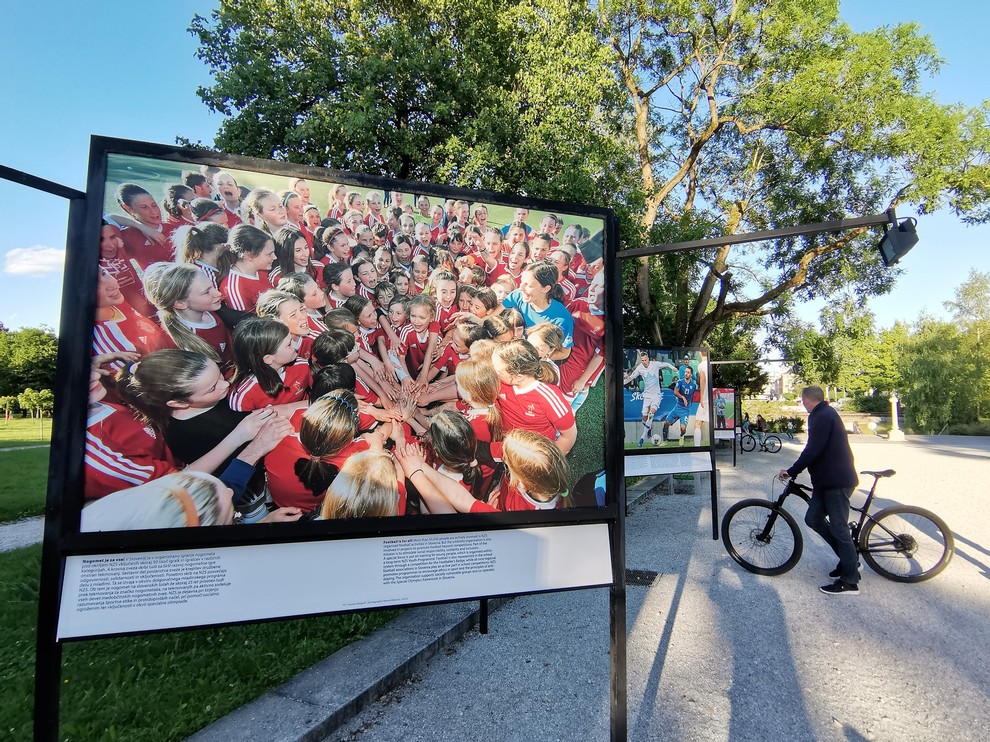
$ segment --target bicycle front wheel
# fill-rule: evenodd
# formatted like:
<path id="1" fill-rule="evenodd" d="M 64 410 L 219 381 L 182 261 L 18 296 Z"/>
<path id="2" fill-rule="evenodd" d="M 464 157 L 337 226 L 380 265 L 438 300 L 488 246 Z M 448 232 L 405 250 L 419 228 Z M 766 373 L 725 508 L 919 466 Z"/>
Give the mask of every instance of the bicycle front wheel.
<path id="1" fill-rule="evenodd" d="M 860 549 L 867 564 L 880 575 L 891 580 L 910 583 L 923 581 L 931 578 L 942 572 L 951 559 L 954 549 L 954 539 L 946 524 L 935 514 L 922 508 L 913 506 L 896 506 L 882 510 L 870 517 L 860 537 Z"/>
<path id="2" fill-rule="evenodd" d="M 765 440 L 765 447 L 768 452 L 775 453 L 781 450 L 782 443 L 779 437 L 775 435 L 768 435 Z"/>
<path id="3" fill-rule="evenodd" d="M 721 525 L 721 535 L 724 546 L 731 557 L 746 570 L 761 575 L 773 576 L 782 574 L 793 568 L 800 559 L 803 549 L 803 541 L 798 525 L 789 513 L 764 500 L 754 498 L 741 501 L 730 507 L 726 512 Z"/>
<path id="4" fill-rule="evenodd" d="M 742 436 L 740 440 L 740 448 L 745 452 L 750 452 L 754 450 L 756 446 L 756 441 L 754 436 L 748 434 Z"/>

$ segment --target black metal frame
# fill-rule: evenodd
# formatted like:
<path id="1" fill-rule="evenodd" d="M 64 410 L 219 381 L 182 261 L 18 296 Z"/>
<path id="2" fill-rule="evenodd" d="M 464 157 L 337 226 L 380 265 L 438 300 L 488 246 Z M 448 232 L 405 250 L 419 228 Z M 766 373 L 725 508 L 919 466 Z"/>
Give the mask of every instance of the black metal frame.
<path id="1" fill-rule="evenodd" d="M 613 572 L 610 590 L 610 628 L 611 731 L 613 740 L 626 739 L 625 489 L 621 469 L 621 432 L 612 416 L 606 415 L 605 459 L 607 500 L 605 507 L 530 514 L 432 516 L 414 524 L 403 518 L 357 519 L 337 523 L 275 524 L 258 527 L 184 529 L 90 534 L 79 532 L 79 519 L 83 498 L 83 464 L 90 351 L 98 270 L 98 241 L 108 154 L 133 155 L 198 165 L 205 164 L 373 188 L 529 208 L 601 219 L 605 227 L 604 256 L 607 269 L 606 293 L 605 376 L 606 409 L 616 409 L 621 398 L 621 375 L 615 378 L 616 363 L 621 357 L 621 274 L 614 267 L 619 225 L 612 210 L 555 201 L 377 177 L 179 147 L 100 137 L 92 137 L 86 194 L 4 167 L 0 176 L 71 199 L 69 218 L 59 345 L 39 601 L 35 689 L 35 739 L 57 739 L 61 672 L 61 643 L 56 637 L 65 559 L 69 556 L 106 552 L 134 553 L 164 549 L 230 546 L 393 535 L 430 534 L 595 523 L 608 525 Z M 464 596 L 484 600 L 492 596 Z"/>
<path id="2" fill-rule="evenodd" d="M 626 449 L 623 441 L 623 456 L 675 455 L 675 454 L 708 452 L 710 467 L 706 470 L 710 475 L 712 521 L 712 540 L 718 540 L 718 503 L 717 470 L 714 449 L 714 428 L 713 407 L 709 402 L 708 407 L 708 422 L 709 440 L 707 446 L 687 446 L 667 449 L 663 448 L 646 450 L 640 449 Z M 706 371 L 708 379 L 709 397 L 711 393 L 711 365 L 710 352 L 707 348 L 699 347 L 659 346 L 635 346 L 635 350 L 670 352 L 673 356 L 674 352 L 705 352 L 709 357 L 708 361 L 709 367 Z M 623 359 L 617 367 L 618 380 L 621 386 L 621 377 L 624 373 L 624 354 Z M 624 410 L 620 409 L 618 413 L 621 417 L 623 422 L 623 429 L 625 423 Z M 623 347 L 623 354 L 627 347 Z"/>

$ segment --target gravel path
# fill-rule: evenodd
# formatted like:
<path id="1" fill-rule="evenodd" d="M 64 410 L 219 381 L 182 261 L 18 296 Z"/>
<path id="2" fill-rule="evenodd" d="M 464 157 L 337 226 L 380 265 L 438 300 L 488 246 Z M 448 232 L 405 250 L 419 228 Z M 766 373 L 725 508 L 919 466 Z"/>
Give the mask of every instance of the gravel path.
<path id="1" fill-rule="evenodd" d="M 884 740 L 895 742 L 990 739 L 990 513 L 987 509 L 990 438 L 911 438 L 901 445 L 859 435 L 853 441 L 858 469 L 895 468 L 899 474 L 880 483 L 878 507 L 891 502 L 922 505 L 942 515 L 956 534 L 957 555 L 946 571 L 930 582 L 912 585 L 889 582 L 866 569 L 860 597 L 829 597 L 817 591 L 836 559 L 814 535 L 806 537 L 804 557 L 792 572 L 772 579 L 740 570 L 711 536 L 707 495 L 652 496 L 638 504 L 627 520 L 628 567 L 661 571 L 662 577 L 651 587 L 628 587 L 628 720 L 630 740 Z M 489 636 L 472 633 L 462 643 L 432 661 L 416 678 L 371 706 L 330 738 L 336 740 L 608 740 L 608 603 L 605 589 L 522 597 L 492 615 Z M 772 473 L 793 461 L 802 444 L 788 442 L 781 454 L 746 454 L 733 469 L 730 456 L 720 452 L 722 511 L 737 499 L 768 494 Z"/>

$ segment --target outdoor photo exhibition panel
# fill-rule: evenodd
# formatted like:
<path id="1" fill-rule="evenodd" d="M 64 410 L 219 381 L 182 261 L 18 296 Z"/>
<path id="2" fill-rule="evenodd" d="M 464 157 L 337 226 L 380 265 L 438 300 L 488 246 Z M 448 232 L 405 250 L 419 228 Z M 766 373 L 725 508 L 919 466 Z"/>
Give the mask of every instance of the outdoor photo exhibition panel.
<path id="1" fill-rule="evenodd" d="M 59 384 L 46 524 L 46 564 L 41 624 L 62 640 L 614 584 L 622 580 L 620 432 L 605 409 L 615 409 L 614 357 L 616 282 L 611 270 L 617 233 L 614 216 L 604 209 L 381 178 L 209 152 L 94 137 L 85 212 L 70 224 L 59 357 Z M 184 472 L 204 431 L 187 423 L 224 405 L 233 408 L 211 418 L 211 427 L 258 406 L 263 373 L 250 376 L 249 348 L 278 374 L 280 390 L 269 403 L 281 404 L 313 381 L 291 321 L 274 313 L 290 329 L 283 348 L 270 349 L 223 334 L 231 326 L 260 321 L 232 312 L 266 272 L 264 247 L 224 276 L 213 274 L 210 255 L 188 254 L 190 213 L 201 233 L 209 218 L 229 230 L 222 249 L 243 256 L 245 244 L 265 231 L 271 236 L 300 205 L 290 190 L 296 179 L 306 180 L 309 199 L 325 217 L 336 191 L 384 209 L 415 203 L 413 241 L 430 226 L 426 245 L 437 239 L 429 205 L 420 213 L 420 202 L 463 201 L 470 215 L 487 210 L 487 227 L 507 227 L 524 212 L 534 228 L 550 213 L 560 218 L 552 241 L 572 250 L 570 266 L 581 266 L 584 298 L 545 315 L 563 325 L 564 347 L 595 362 L 596 373 L 585 378 L 561 361 L 557 372 L 581 391 L 545 401 L 549 414 L 528 393 L 524 377 L 499 368 L 499 408 L 512 407 L 528 437 L 478 443 L 475 465 L 498 483 L 493 506 L 454 504 L 448 514 L 413 513 L 417 493 L 394 455 L 389 515 L 345 518 L 325 510 L 293 522 L 252 522 L 243 504 L 253 493 L 267 493 L 265 467 L 288 457 L 290 474 L 322 454 L 300 448 L 306 412 L 285 408 L 294 448 L 269 452 L 246 485 L 230 475 L 233 453 L 199 466 L 217 478 Z M 395 439 L 417 433 L 412 423 L 387 427 L 364 402 L 376 396 L 364 389 L 364 401 L 332 391 L 329 397 L 353 419 L 353 440 L 334 461 L 337 480 L 366 492 L 377 473 L 356 465 L 373 459 L 375 444 L 356 440 L 368 428 L 391 448 Z M 218 352 L 208 360 L 175 340 L 148 295 L 182 309 L 193 305 L 193 291 L 169 294 L 167 280 L 184 257 L 200 268 L 194 279 L 210 297 L 212 280 L 223 296 L 223 307 L 205 306 L 200 325 L 185 323 Z M 480 254 L 486 247 L 466 241 L 435 257 L 459 270 L 476 266 L 487 279 L 492 269 Z M 512 288 L 501 301 L 525 317 L 519 336 L 539 320 L 525 293 Z M 440 307 L 402 351 L 436 331 L 435 325 L 459 310 L 437 291 Z M 235 222 L 247 218 L 243 205 L 264 188 L 274 194 L 271 216 L 263 203 L 250 229 Z M 214 189 L 190 194 L 175 185 L 207 168 Z M 312 270 L 331 278 L 331 303 L 343 279 L 330 255 Z M 358 251 L 375 216 L 366 216 L 343 241 Z M 522 443 L 545 458 L 518 464 L 518 476 L 509 468 Z M 497 272 L 518 283 L 516 254 L 503 264 L 496 245 Z M 553 458 L 558 436 L 574 437 L 567 457 Z M 472 421 L 478 412 L 462 402 L 451 415 Z M 556 475 L 560 491 L 547 494 L 545 483 Z M 236 298 L 231 276 L 248 287 Z M 453 430 L 478 428 L 452 419 Z M 350 330 L 361 344 L 365 324 Z M 415 299 L 404 321 L 417 319 Z M 165 352 L 178 361 L 155 365 Z M 449 378 L 450 408 L 458 392 Z M 373 286 L 350 288 L 357 296 Z"/>
<path id="2" fill-rule="evenodd" d="M 706 472 L 710 473 L 713 509 L 713 534 L 717 534 L 716 489 L 709 354 L 704 348 L 680 348 L 624 347 L 622 360 L 624 469 L 625 477 Z"/>
<path id="3" fill-rule="evenodd" d="M 712 389 L 712 412 L 714 419 L 714 441 L 729 441 L 732 446 L 733 454 L 733 466 L 736 466 L 736 436 L 738 427 L 736 423 L 736 415 L 737 409 L 735 389 L 722 387 Z"/>

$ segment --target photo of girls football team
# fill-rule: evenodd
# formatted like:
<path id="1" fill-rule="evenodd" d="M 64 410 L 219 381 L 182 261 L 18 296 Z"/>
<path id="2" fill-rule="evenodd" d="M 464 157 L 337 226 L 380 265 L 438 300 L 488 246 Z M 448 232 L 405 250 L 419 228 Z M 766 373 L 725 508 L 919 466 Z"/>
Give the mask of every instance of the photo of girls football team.
<path id="1" fill-rule="evenodd" d="M 453 513 L 490 513 L 602 505 L 602 491 L 594 482 L 604 466 L 604 221 L 492 204 L 131 156 L 110 155 L 99 243 L 99 269 L 86 440 L 82 531 L 99 531 Z"/>

